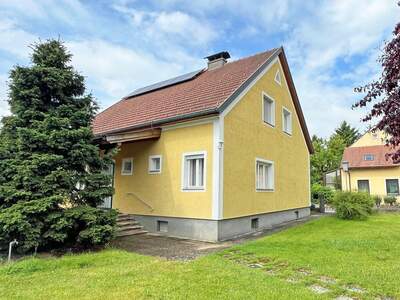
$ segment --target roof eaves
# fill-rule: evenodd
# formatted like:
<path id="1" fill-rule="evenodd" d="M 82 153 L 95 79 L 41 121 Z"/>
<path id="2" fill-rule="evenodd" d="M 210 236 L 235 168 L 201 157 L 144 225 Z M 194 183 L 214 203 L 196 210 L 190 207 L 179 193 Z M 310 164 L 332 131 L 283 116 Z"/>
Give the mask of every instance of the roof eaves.
<path id="1" fill-rule="evenodd" d="M 109 134 L 113 134 L 118 133 L 134 130 L 137 130 L 149 127 L 159 126 L 164 124 L 167 123 L 175 122 L 184 120 L 199 117 L 201 117 L 213 114 L 218 114 L 218 111 L 215 109 L 207 109 L 209 110 L 205 110 L 191 113 L 187 114 L 179 115 L 162 119 L 136 125 L 117 129 L 105 132 L 103 132 L 100 134 L 96 134 L 95 137 L 100 137 L 105 136 Z"/>

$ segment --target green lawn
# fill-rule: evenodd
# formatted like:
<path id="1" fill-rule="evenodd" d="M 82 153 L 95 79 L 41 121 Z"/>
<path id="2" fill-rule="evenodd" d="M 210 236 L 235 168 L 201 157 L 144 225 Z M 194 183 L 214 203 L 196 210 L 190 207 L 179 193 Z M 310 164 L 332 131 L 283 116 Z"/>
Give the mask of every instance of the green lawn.
<path id="1" fill-rule="evenodd" d="M 92 254 L 72 255 L 57 259 L 28 259 L 0 267 L 0 297 L 6 299 L 73 299 L 78 298 L 89 299 L 93 298 L 100 299 L 152 298 L 163 299 L 216 299 L 331 299 L 341 295 L 351 296 L 358 299 L 372 299 L 388 297 L 395 299 L 400 298 L 400 214 L 384 214 L 371 217 L 368 221 L 341 221 L 329 216 L 276 234 L 188 262 L 167 261 L 116 250 L 108 250 Z M 309 288 L 315 285 L 329 289 L 323 294 L 316 294 Z"/>

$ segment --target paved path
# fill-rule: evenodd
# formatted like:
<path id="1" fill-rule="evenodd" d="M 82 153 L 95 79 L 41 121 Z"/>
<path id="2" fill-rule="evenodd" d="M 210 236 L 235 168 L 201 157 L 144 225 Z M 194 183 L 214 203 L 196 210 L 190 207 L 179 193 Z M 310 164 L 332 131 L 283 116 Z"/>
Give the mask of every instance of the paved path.
<path id="1" fill-rule="evenodd" d="M 175 238 L 152 234 L 137 235 L 118 238 L 112 242 L 112 246 L 114 247 L 141 254 L 162 257 L 171 260 L 189 260 L 194 259 L 199 256 L 214 252 L 251 240 L 257 239 L 309 221 L 325 215 L 319 214 L 314 214 L 309 217 L 284 223 L 277 226 L 271 229 L 266 229 L 243 236 L 227 241 L 215 243 L 197 241 L 186 239 Z"/>

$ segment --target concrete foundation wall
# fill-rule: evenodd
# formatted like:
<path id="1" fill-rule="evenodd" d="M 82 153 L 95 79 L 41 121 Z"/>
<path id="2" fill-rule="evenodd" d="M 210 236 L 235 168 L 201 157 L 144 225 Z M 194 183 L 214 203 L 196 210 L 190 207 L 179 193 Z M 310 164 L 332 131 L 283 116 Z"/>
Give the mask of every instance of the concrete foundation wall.
<path id="1" fill-rule="evenodd" d="M 272 228 L 277 225 L 289 221 L 306 217 L 310 215 L 310 208 L 301 208 L 269 213 L 255 215 L 229 219 L 221 220 L 214 220 L 196 219 L 155 216 L 134 215 L 135 219 L 143 225 L 147 231 L 154 233 L 164 234 L 168 236 L 215 242 L 230 239 L 242 235 L 264 229 Z M 167 231 L 159 231 L 159 222 L 168 222 L 168 224 L 162 223 L 162 228 L 167 228 Z M 257 218 L 258 228 L 252 228 L 252 220 Z"/>

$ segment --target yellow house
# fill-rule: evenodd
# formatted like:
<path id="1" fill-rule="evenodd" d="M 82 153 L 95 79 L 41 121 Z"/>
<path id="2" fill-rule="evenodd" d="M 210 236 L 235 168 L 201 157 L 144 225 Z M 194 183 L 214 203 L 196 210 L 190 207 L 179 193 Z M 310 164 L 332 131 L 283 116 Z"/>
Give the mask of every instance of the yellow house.
<path id="1" fill-rule="evenodd" d="M 310 214 L 309 156 L 313 149 L 283 48 L 278 48 L 231 62 L 226 61 L 230 58 L 228 51 L 209 56 L 207 68 L 136 90 L 98 115 L 93 123 L 93 131 L 103 147 L 118 146 L 119 151 L 115 158 L 114 182 L 115 192 L 110 206 L 131 215 L 150 232 L 160 232 L 172 236 L 211 241 L 223 240 L 305 216 Z"/>
<path id="2" fill-rule="evenodd" d="M 383 132 L 378 131 L 376 132 L 367 132 L 358 140 L 344 151 L 342 162 L 341 177 L 342 190 L 355 190 L 367 192 L 372 195 L 387 196 L 396 196 L 399 201 L 399 189 L 400 167 L 398 164 L 394 164 L 391 159 L 387 159 L 386 154 L 394 151 L 385 145 L 385 136 Z"/>

